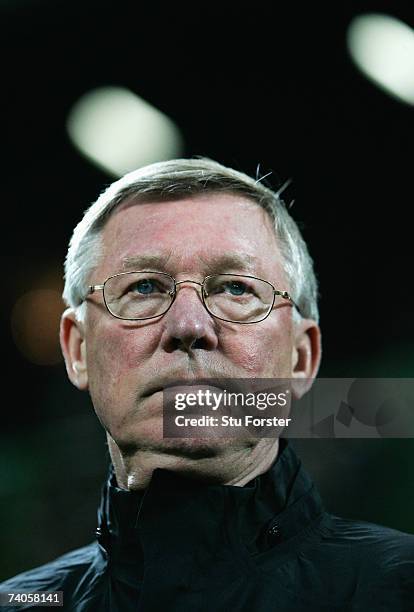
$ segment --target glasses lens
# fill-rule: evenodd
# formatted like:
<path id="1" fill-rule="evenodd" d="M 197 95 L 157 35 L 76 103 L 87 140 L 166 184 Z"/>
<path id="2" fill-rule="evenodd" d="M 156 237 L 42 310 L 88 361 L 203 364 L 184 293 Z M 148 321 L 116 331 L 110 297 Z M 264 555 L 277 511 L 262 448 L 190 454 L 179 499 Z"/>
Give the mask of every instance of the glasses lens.
<path id="1" fill-rule="evenodd" d="M 154 317 L 163 314 L 170 306 L 174 289 L 174 282 L 167 274 L 152 272 L 131 272 L 117 275 L 107 280 L 104 286 L 104 296 L 105 302 L 110 312 L 117 317 L 125 319 L 142 319 Z"/>
<path id="2" fill-rule="evenodd" d="M 224 274 L 215 276 L 208 278 L 205 284 L 205 291 L 204 296 L 207 307 L 213 315 L 231 321 L 243 323 L 257 322 L 265 318 L 272 308 L 274 298 L 273 289 L 271 285 L 265 281 L 246 276 L 236 276 Z"/>

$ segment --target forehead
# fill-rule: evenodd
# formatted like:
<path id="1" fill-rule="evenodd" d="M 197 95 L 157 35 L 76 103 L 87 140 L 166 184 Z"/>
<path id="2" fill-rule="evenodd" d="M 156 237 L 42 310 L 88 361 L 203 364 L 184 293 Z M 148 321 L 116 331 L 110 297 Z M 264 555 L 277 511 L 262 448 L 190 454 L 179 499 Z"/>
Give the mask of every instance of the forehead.
<path id="1" fill-rule="evenodd" d="M 172 201 L 152 202 L 146 203 L 129 200 L 116 209 L 103 230 L 104 256 L 100 270 L 108 275 L 131 269 L 160 269 L 172 273 L 191 271 L 211 273 L 229 270 L 245 272 L 255 275 L 268 274 L 271 269 L 276 273 L 281 271 L 281 257 L 272 222 L 267 212 L 255 202 L 236 194 L 210 193 Z"/>

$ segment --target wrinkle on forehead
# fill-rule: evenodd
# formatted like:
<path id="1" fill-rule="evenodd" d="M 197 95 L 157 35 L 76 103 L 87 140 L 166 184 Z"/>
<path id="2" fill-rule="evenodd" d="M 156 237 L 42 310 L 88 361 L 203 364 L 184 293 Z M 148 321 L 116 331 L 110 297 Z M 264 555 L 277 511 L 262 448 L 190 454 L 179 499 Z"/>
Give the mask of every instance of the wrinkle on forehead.
<path id="1" fill-rule="evenodd" d="M 108 275 L 129 270 L 145 270 L 164 271 L 173 274 L 194 271 L 207 274 L 226 272 L 243 273 L 264 278 L 270 282 L 281 281 L 284 274 L 282 257 L 279 250 L 272 220 L 267 212 L 256 202 L 235 194 L 211 193 L 167 202 L 151 202 L 128 200 L 117 209 L 108 221 L 104 231 L 105 262 L 104 266 Z"/>
<path id="2" fill-rule="evenodd" d="M 204 192 L 187 195 L 174 196 L 158 199 L 154 197 L 145 198 L 145 194 L 137 195 L 132 194 L 120 203 L 113 211 L 108 221 L 122 212 L 136 206 L 145 207 L 161 207 L 173 205 L 176 203 L 184 205 L 188 209 L 187 212 L 191 212 L 191 205 L 199 205 L 201 202 L 206 209 L 206 201 L 213 205 L 219 201 L 222 208 L 223 215 L 227 212 L 231 219 L 232 212 L 231 209 L 235 203 L 246 210 L 253 210 L 261 213 L 263 226 L 275 233 L 274 223 L 269 212 L 254 199 L 246 195 L 228 191 L 213 191 L 211 192 Z"/>
<path id="3" fill-rule="evenodd" d="M 248 270 L 253 269 L 258 263 L 258 257 L 246 253 L 228 253 L 209 256 L 208 258 L 202 254 L 196 254 L 195 256 L 202 266 L 207 270 L 212 272 L 221 271 L 228 269 L 243 269 Z M 122 271 L 126 271 L 144 269 L 148 270 L 162 268 L 167 269 L 173 257 L 173 249 L 165 253 L 137 254 L 138 255 L 124 257 L 122 260 Z"/>

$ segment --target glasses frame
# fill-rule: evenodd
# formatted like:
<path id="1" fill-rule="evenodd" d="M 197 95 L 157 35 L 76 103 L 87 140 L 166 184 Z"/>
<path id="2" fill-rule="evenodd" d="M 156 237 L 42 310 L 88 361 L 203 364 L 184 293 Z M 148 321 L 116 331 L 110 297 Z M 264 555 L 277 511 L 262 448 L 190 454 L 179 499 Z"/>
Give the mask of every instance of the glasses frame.
<path id="1" fill-rule="evenodd" d="M 201 296 L 203 305 L 209 314 L 215 318 L 224 321 L 237 324 L 246 325 L 258 323 L 266 319 L 272 313 L 276 295 L 288 300 L 292 307 L 295 307 L 300 315 L 302 316 L 301 312 L 298 306 L 287 291 L 281 291 L 276 289 L 270 282 L 258 277 L 242 274 L 234 274 L 228 273 L 207 275 L 202 282 L 187 280 L 178 281 L 168 273 L 151 270 L 137 270 L 118 273 L 107 278 L 103 284 L 93 285 L 88 286 L 88 291 L 82 302 L 86 300 L 94 292 L 102 290 L 104 303 L 111 316 L 120 320 L 137 321 L 153 319 L 164 316 L 172 306 L 176 298 L 178 285 L 185 283 L 191 283 L 201 286 Z M 107 303 L 104 290 L 106 283 L 113 278 L 134 273 L 154 273 L 166 276 L 172 280 L 174 284 L 174 289 L 169 293 L 171 297 L 171 301 L 167 309 L 162 313 L 151 317 L 135 318 L 128 318 L 115 315 L 110 309 Z M 226 276 L 248 278 L 261 281 L 267 284 L 272 288 L 273 294 L 273 298 L 272 303 L 266 315 L 257 321 L 244 322 L 231 320 L 220 317 L 211 312 L 206 303 L 205 299 L 208 295 L 205 290 L 205 284 L 208 279 L 218 276 Z"/>

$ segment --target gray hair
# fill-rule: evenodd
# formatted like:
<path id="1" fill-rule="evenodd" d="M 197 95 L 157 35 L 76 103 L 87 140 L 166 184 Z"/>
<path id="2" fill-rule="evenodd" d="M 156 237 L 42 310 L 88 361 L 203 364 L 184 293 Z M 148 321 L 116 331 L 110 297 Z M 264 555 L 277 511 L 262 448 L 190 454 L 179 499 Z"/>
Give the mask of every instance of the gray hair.
<path id="1" fill-rule="evenodd" d="M 65 283 L 63 298 L 68 306 L 76 309 L 76 314 L 79 320 L 83 320 L 85 315 L 85 306 L 84 299 L 87 292 L 90 275 L 98 265 L 103 254 L 102 231 L 110 216 L 119 204 L 132 197 L 137 202 L 143 202 L 177 200 L 198 194 L 214 192 L 237 193 L 255 202 L 267 211 L 273 221 L 275 232 L 283 259 L 283 265 L 290 287 L 290 292 L 304 317 L 318 321 L 318 307 L 317 303 L 318 291 L 312 260 L 297 224 L 290 215 L 280 195 L 281 190 L 274 192 L 262 183 L 263 178 L 254 179 L 246 174 L 224 166 L 208 158 L 179 159 L 156 163 L 149 165 L 128 173 L 110 185 L 86 211 L 82 219 L 76 227 L 71 238 L 65 262 Z"/>

